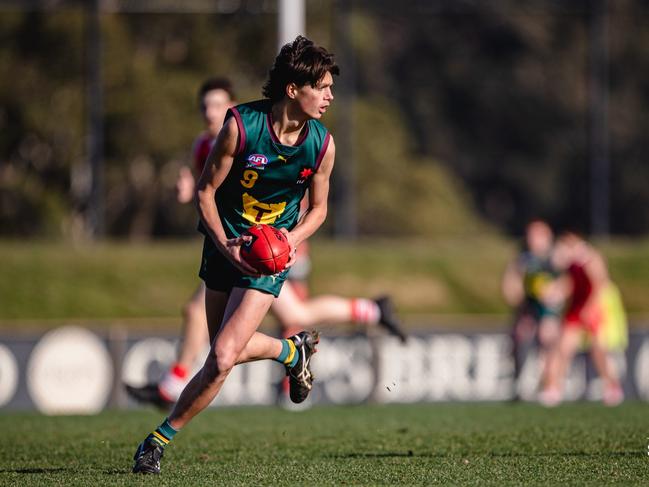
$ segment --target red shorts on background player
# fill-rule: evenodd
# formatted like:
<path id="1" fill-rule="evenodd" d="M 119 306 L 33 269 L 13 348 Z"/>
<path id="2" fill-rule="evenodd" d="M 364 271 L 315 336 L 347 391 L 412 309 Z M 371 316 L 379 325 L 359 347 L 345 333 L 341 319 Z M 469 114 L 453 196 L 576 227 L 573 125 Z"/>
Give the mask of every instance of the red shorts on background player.
<path id="1" fill-rule="evenodd" d="M 564 316 L 564 326 L 566 327 L 583 329 L 592 335 L 598 335 L 603 316 L 601 306 L 599 300 L 594 299 L 596 291 L 591 280 L 586 270 L 586 263 L 578 262 L 573 262 L 568 268 L 567 274 L 570 278 L 572 290 L 570 300 Z"/>

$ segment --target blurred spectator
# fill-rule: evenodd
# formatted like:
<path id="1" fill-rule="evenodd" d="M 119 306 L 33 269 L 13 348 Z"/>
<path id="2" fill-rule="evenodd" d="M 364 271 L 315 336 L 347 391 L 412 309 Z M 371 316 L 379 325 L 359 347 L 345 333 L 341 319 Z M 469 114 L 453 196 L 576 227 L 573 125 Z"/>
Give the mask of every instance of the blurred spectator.
<path id="1" fill-rule="evenodd" d="M 506 302 L 514 311 L 512 334 L 513 354 L 515 369 L 515 386 L 514 398 L 518 398 L 518 383 L 523 366 L 532 349 L 538 347 L 540 368 L 545 369 L 548 352 L 558 338 L 559 326 L 560 300 L 552 299 L 549 285 L 557 279 L 558 274 L 552 265 L 551 258 L 554 235 L 549 225 L 543 220 L 533 219 L 526 226 L 523 250 L 508 264 L 502 279 L 502 292 Z"/>
<path id="2" fill-rule="evenodd" d="M 611 284 L 604 259 L 596 250 L 575 233 L 566 232 L 558 240 L 554 250 L 552 260 L 555 266 L 566 273 L 556 283 L 556 291 L 565 296 L 567 304 L 558 341 L 550 356 L 544 379 L 544 384 L 539 398 L 542 403 L 549 406 L 557 405 L 563 399 L 563 383 L 572 360 L 582 343 L 585 332 L 593 364 L 603 382 L 603 402 L 608 405 L 618 405 L 623 399 L 623 391 L 609 355 L 610 346 L 625 346 L 626 327 L 624 318 L 620 319 L 620 305 L 619 295 Z"/>

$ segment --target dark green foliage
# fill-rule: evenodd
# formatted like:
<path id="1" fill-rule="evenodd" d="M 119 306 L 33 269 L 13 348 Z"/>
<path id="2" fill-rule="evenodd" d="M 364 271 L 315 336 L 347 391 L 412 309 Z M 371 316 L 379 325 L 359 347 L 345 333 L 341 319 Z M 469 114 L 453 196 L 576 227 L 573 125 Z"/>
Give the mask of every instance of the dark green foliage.
<path id="1" fill-rule="evenodd" d="M 488 227 L 519 234 L 525 221 L 532 216 L 544 216 L 556 224 L 590 230 L 589 55 L 588 20 L 593 2 L 540 0 L 521 2 L 506 0 L 487 2 L 409 0 L 395 8 L 392 1 L 358 1 L 352 10 L 351 41 L 355 69 L 343 65 L 341 75 L 353 80 L 353 161 L 341 154 L 337 164 L 355 164 L 360 234 L 427 236 L 456 235 Z M 229 14 L 164 13 L 103 13 L 101 19 L 103 38 L 102 78 L 105 133 L 105 219 L 107 235 L 146 238 L 152 236 L 192 234 L 195 224 L 195 212 L 174 202 L 174 180 L 180 165 L 189 162 L 191 142 L 202 127 L 194 96 L 201 80 L 214 74 L 231 76 L 241 102 L 260 97 L 260 87 L 276 52 L 276 19 L 270 2 L 247 1 Z M 0 101 L 0 235 L 79 236 L 87 195 L 82 191 L 86 159 L 86 54 L 82 2 L 63 2 L 66 8 L 35 11 L 2 9 L 0 17 Z M 612 233 L 637 235 L 649 232 L 649 170 L 645 128 L 649 125 L 649 46 L 646 2 L 609 1 L 611 204 Z M 308 1 L 308 34 L 337 52 L 334 24 L 342 21 L 335 1 Z M 336 116 L 347 116 L 346 107 L 333 105 L 334 112 L 323 120 L 336 135 Z"/>
<path id="2" fill-rule="evenodd" d="M 418 152 L 443 162 L 468 185 L 474 207 L 491 222 L 513 233 L 520 232 L 527 219 L 537 216 L 548 218 L 555 224 L 590 231 L 590 170 L 589 109 L 590 70 L 589 21 L 594 2 L 512 1 L 505 0 L 494 2 L 406 2 L 395 11 L 385 2 L 364 2 L 358 17 L 367 16 L 373 18 L 375 35 L 373 66 L 365 66 L 361 56 L 359 75 L 365 92 L 388 93 L 401 104 Z M 649 171 L 647 145 L 640 141 L 645 138 L 649 110 L 648 84 L 647 55 L 646 2 L 623 1 L 609 2 L 610 101 L 609 110 L 611 177 L 611 229 L 614 233 L 639 234 L 648 232 L 649 210 Z"/>

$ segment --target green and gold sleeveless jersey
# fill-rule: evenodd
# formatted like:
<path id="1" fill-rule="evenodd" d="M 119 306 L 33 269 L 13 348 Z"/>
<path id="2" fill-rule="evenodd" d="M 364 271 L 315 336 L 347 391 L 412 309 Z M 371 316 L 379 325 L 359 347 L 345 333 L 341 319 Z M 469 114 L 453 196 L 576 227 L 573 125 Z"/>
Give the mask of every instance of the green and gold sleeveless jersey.
<path id="1" fill-rule="evenodd" d="M 240 105 L 229 110 L 226 120 L 234 116 L 239 130 L 238 148 L 230 172 L 216 192 L 215 199 L 222 223 L 228 237 L 233 238 L 240 235 L 247 228 L 259 222 L 281 228 L 292 229 L 297 223 L 300 203 L 328 147 L 330 135 L 325 127 L 316 120 L 308 120 L 295 146 L 287 146 L 280 143 L 272 127 L 271 103 L 268 99 Z"/>
<path id="2" fill-rule="evenodd" d="M 526 299 L 540 302 L 543 293 L 547 285 L 553 281 L 558 277 L 558 273 L 553 267 L 549 257 L 539 257 L 530 252 L 526 252 L 521 255 L 520 262 L 525 272 L 523 280 L 524 290 Z"/>

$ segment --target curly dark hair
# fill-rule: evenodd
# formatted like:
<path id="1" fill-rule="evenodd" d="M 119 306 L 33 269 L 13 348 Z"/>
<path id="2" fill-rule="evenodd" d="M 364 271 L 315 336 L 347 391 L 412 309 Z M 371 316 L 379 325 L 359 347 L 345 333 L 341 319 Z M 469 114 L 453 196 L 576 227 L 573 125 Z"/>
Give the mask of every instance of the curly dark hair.
<path id="1" fill-rule="evenodd" d="M 262 89 L 262 95 L 274 102 L 280 101 L 285 95 L 286 86 L 290 83 L 294 83 L 298 86 L 309 84 L 314 87 L 328 71 L 333 75 L 339 75 L 339 68 L 335 62 L 333 55 L 324 48 L 316 45 L 310 40 L 303 36 L 298 36 L 293 42 L 285 44 L 282 48 L 269 72 L 268 77 Z"/>

